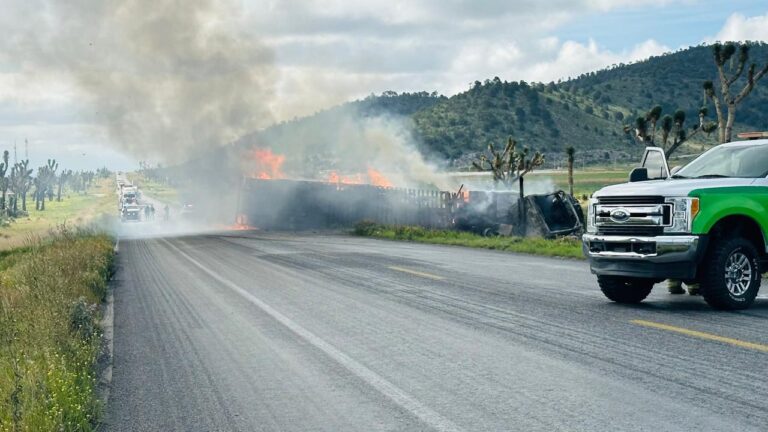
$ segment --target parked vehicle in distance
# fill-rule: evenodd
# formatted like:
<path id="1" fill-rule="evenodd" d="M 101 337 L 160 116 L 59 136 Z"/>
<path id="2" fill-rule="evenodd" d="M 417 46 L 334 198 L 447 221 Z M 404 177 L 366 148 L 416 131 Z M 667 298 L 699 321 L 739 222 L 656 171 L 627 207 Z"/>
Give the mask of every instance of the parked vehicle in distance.
<path id="1" fill-rule="evenodd" d="M 137 222 L 141 220 L 141 207 L 137 205 L 125 205 L 121 212 L 121 220 L 124 222 L 134 221 Z"/>
<path id="2" fill-rule="evenodd" d="M 636 303 L 646 298 L 655 283 L 668 279 L 677 279 L 689 284 L 700 283 L 700 292 L 708 304 L 719 309 L 744 309 L 752 304 L 760 287 L 762 273 L 768 260 L 768 138 L 768 134 L 761 134 L 759 140 L 733 142 L 719 145 L 704 153 L 681 169 L 669 170 L 663 149 L 647 147 L 641 167 L 633 169 L 628 183 L 605 187 L 594 194 L 588 206 L 587 233 L 583 237 L 583 249 L 603 293 L 611 300 L 622 303 Z"/>

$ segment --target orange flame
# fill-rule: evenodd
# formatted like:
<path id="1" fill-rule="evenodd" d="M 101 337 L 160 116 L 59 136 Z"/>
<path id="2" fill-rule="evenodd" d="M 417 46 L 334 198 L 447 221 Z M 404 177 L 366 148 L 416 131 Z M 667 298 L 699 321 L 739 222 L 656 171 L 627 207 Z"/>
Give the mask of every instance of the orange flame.
<path id="1" fill-rule="evenodd" d="M 362 174 L 341 175 L 335 171 L 331 171 L 328 176 L 326 180 L 331 183 L 350 185 L 366 184 L 366 180 Z"/>
<path id="2" fill-rule="evenodd" d="M 257 228 L 249 225 L 247 220 L 247 216 L 244 214 L 238 214 L 235 219 L 235 224 L 221 227 L 225 230 L 234 231 L 253 230 Z"/>
<path id="3" fill-rule="evenodd" d="M 368 177 L 371 184 L 376 186 L 389 188 L 394 187 L 393 183 L 388 179 L 384 175 L 378 171 L 374 169 L 369 167 L 368 170 Z"/>
<path id="4" fill-rule="evenodd" d="M 372 168 L 368 168 L 367 175 L 363 174 L 340 175 L 337 171 L 331 171 L 328 175 L 326 179 L 328 182 L 340 185 L 352 185 L 369 184 L 381 187 L 385 187 L 389 188 L 394 187 L 393 183 L 378 171 Z"/>
<path id="5" fill-rule="evenodd" d="M 253 177 L 261 179 L 267 179 L 284 178 L 284 175 L 282 171 L 282 166 L 285 161 L 285 155 L 275 154 L 269 149 L 263 149 L 257 148 L 252 151 L 251 155 L 251 159 L 254 160 L 256 165 L 253 170 Z"/>

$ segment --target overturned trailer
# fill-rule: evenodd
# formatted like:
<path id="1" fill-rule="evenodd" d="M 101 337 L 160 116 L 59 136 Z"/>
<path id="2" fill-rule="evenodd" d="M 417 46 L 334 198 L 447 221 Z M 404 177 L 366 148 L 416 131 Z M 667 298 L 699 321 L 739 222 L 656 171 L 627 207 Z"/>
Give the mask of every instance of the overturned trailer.
<path id="1" fill-rule="evenodd" d="M 466 230 L 486 235 L 535 235 L 547 237 L 580 233 L 583 226 L 583 215 L 577 201 L 562 191 L 550 194 L 526 196 L 524 201 L 519 201 L 519 195 L 512 192 L 471 191 L 462 193 L 433 190 L 382 187 L 360 184 L 347 184 L 302 180 L 276 179 L 244 179 L 241 191 L 238 221 L 263 229 L 283 229 L 294 230 L 349 227 L 362 220 L 395 225 L 416 225 L 430 228 Z"/>
<path id="2" fill-rule="evenodd" d="M 400 188 L 389 188 L 358 184 L 343 184 L 317 181 L 278 179 L 246 179 L 243 183 L 240 202 L 240 213 L 248 224 L 264 229 L 303 229 L 345 227 L 350 226 L 362 220 L 369 220 L 384 224 L 417 225 L 433 228 L 449 228 L 451 224 L 451 206 L 453 202 L 450 192 Z"/>

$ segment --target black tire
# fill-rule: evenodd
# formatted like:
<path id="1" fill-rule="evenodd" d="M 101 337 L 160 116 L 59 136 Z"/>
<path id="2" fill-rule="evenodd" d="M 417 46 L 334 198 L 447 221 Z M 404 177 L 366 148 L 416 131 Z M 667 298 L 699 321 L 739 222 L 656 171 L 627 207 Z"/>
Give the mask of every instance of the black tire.
<path id="1" fill-rule="evenodd" d="M 761 273 L 759 263 L 759 255 L 752 242 L 740 236 L 728 238 L 715 238 L 701 265 L 701 274 L 700 293 L 708 304 L 716 309 L 731 310 L 746 309 L 752 304 L 759 290 L 761 281 Z"/>
<path id="2" fill-rule="evenodd" d="M 618 303 L 632 304 L 641 302 L 649 295 L 654 285 L 655 281 L 651 279 L 638 278 L 618 276 L 597 276 L 598 283 L 604 295 L 609 299 Z"/>

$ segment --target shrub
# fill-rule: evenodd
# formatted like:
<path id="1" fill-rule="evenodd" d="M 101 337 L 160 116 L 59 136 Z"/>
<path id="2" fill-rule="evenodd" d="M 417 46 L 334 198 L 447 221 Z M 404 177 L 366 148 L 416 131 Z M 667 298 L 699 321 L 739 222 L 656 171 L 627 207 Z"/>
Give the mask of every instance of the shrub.
<path id="1" fill-rule="evenodd" d="M 375 234 L 377 230 L 381 229 L 381 225 L 375 222 L 368 220 L 362 220 L 354 225 L 353 234 L 361 236 L 371 236 Z"/>
<path id="2" fill-rule="evenodd" d="M 96 305 L 104 298 L 112 263 L 112 240 L 107 236 L 61 227 L 50 239 L 0 254 L 0 344 L 3 348 L 0 352 L 0 430 L 92 430 L 99 408 L 94 390 L 96 382 L 94 366 L 99 353 L 101 340 L 98 325 L 99 314 Z"/>
<path id="3" fill-rule="evenodd" d="M 99 330 L 96 317 L 98 309 L 96 304 L 91 304 L 87 302 L 85 298 L 81 296 L 72 304 L 70 315 L 70 330 L 79 335 L 85 341 L 90 341 L 95 335 L 99 334 Z"/>

